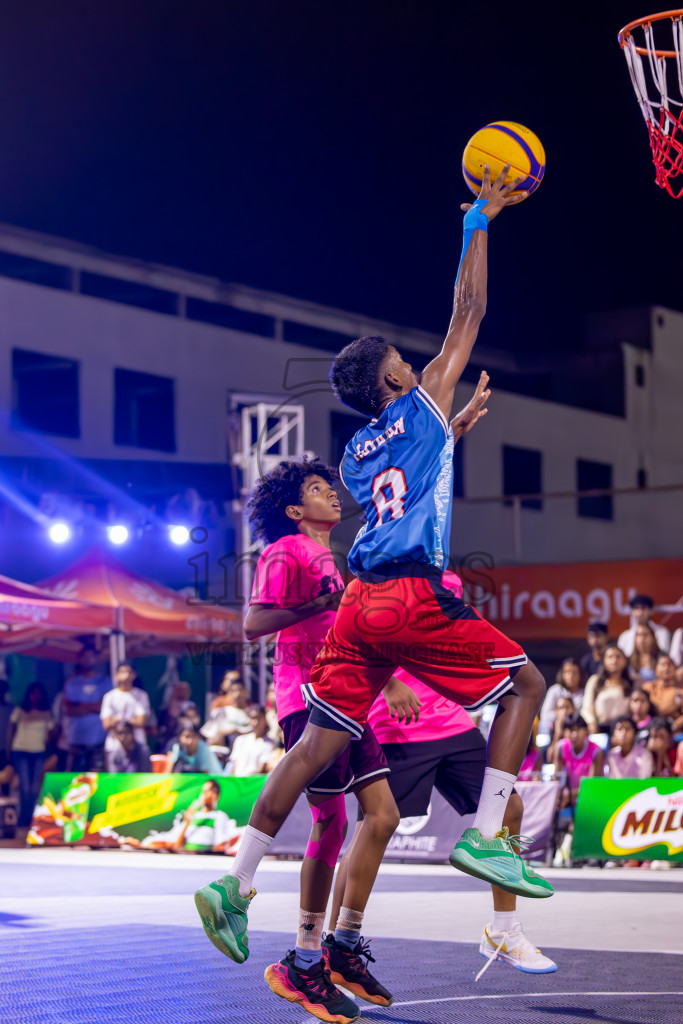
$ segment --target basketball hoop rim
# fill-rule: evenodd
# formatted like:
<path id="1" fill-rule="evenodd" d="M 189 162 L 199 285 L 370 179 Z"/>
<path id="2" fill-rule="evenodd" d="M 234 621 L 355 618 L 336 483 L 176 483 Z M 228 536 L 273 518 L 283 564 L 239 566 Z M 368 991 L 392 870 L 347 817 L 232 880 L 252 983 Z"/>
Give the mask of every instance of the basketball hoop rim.
<path id="1" fill-rule="evenodd" d="M 618 42 L 622 49 L 625 47 L 632 32 L 636 28 L 641 27 L 645 27 L 655 22 L 669 18 L 673 21 L 683 18 L 683 9 L 675 10 L 657 13 L 634 20 L 622 28 L 618 34 Z M 651 51 L 646 47 L 635 46 L 636 52 L 642 56 L 647 56 L 651 53 L 660 58 L 675 58 L 677 53 L 673 50 L 657 50 Z"/>

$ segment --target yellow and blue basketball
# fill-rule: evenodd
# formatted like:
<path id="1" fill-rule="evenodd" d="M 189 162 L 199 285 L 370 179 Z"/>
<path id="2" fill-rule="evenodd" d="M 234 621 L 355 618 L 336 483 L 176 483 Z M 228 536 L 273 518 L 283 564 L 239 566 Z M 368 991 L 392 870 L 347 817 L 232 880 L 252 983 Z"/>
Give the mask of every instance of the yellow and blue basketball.
<path id="1" fill-rule="evenodd" d="M 475 195 L 480 194 L 485 164 L 490 165 L 491 181 L 495 180 L 506 163 L 510 163 L 510 170 L 506 178 L 506 184 L 523 175 L 524 179 L 514 192 L 527 191 L 530 195 L 538 188 L 545 172 L 545 151 L 538 137 L 526 127 L 518 123 L 507 121 L 497 121 L 489 124 L 474 134 L 465 147 L 462 164 L 463 175 L 468 186 Z"/>

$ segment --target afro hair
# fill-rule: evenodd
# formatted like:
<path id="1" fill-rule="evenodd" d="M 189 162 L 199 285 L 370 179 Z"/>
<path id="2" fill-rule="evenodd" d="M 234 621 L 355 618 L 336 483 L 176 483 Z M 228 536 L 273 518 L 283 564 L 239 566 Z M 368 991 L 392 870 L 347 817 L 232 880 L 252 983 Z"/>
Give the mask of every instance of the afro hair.
<path id="1" fill-rule="evenodd" d="M 287 506 L 301 504 L 303 486 L 306 479 L 316 474 L 333 486 L 338 479 L 337 471 L 323 462 L 316 456 L 304 456 L 294 460 L 280 462 L 277 467 L 259 479 L 248 497 L 246 505 L 246 513 L 253 539 L 269 545 L 284 536 L 298 533 L 298 523 L 286 515 Z"/>
<path id="2" fill-rule="evenodd" d="M 331 364 L 329 377 L 332 388 L 337 398 L 344 404 L 369 417 L 374 417 L 381 398 L 379 379 L 381 365 L 389 350 L 389 343 L 381 336 L 364 336 L 344 347 Z"/>

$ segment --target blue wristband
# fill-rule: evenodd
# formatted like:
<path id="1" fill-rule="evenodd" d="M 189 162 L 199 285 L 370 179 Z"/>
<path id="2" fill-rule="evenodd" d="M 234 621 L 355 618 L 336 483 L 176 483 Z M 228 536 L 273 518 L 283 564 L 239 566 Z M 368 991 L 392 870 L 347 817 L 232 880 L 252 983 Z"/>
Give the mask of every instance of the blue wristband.
<path id="1" fill-rule="evenodd" d="M 463 247 L 455 283 L 457 286 L 463 261 L 470 244 L 472 236 L 475 230 L 480 230 L 487 231 L 489 221 L 485 214 L 481 212 L 482 207 L 486 204 L 487 200 L 479 198 L 472 205 L 465 215 L 463 225 L 464 232 L 463 239 Z"/>

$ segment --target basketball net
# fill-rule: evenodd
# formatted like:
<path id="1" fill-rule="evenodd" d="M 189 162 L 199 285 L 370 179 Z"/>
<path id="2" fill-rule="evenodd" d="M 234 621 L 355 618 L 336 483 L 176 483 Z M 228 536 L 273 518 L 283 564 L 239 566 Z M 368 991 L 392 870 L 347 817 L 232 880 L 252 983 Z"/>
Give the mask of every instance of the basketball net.
<path id="1" fill-rule="evenodd" d="M 656 174 L 656 184 L 667 191 L 674 199 L 683 196 L 683 9 L 648 16 L 625 26 L 619 33 L 618 40 L 624 52 L 636 97 L 647 126 Z M 673 49 L 665 49 L 655 44 L 655 24 L 657 24 L 660 45 L 666 32 L 669 47 L 668 27 L 672 31 Z"/>

